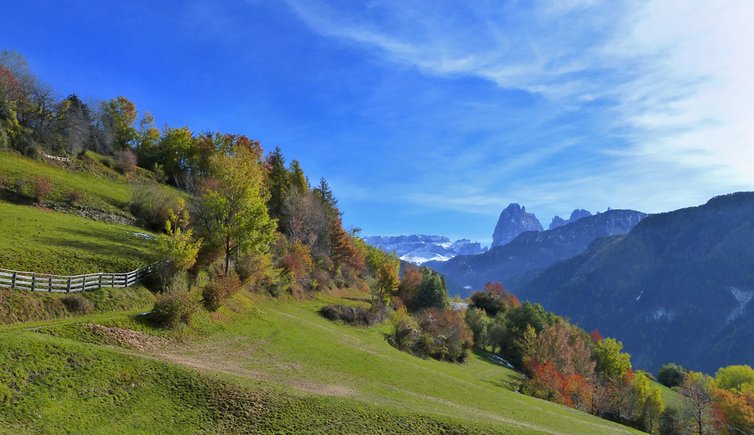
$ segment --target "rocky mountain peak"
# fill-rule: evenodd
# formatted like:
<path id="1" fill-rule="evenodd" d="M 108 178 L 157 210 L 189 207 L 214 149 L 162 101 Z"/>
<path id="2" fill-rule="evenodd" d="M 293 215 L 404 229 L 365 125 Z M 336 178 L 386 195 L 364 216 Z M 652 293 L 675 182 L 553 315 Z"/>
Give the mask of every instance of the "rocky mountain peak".
<path id="1" fill-rule="evenodd" d="M 527 213 L 524 206 L 515 203 L 511 203 L 501 212 L 493 234 L 493 239 L 491 247 L 500 246 L 505 244 L 516 238 L 520 234 L 527 231 L 542 231 L 543 227 L 537 218 L 533 213 Z"/>
<path id="2" fill-rule="evenodd" d="M 549 229 L 554 229 L 568 224 L 576 221 L 583 218 L 587 217 L 592 216 L 592 213 L 584 209 L 575 209 L 571 214 L 569 219 L 564 219 L 558 216 L 555 216 L 549 226 Z"/>

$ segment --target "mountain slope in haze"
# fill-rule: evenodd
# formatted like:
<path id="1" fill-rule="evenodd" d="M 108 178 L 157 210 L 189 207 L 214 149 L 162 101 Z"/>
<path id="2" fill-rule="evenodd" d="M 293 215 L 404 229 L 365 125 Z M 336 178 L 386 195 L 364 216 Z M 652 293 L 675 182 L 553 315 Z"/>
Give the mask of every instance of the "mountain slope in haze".
<path id="1" fill-rule="evenodd" d="M 538 232 L 525 232 L 506 245 L 496 247 L 483 254 L 468 256 L 459 256 L 441 264 L 432 264 L 438 271 L 446 276 L 449 284 L 476 289 L 482 288 L 485 283 L 491 281 L 502 281 L 510 290 L 517 291 L 527 278 L 555 263 L 583 252 L 595 239 L 609 235 L 624 234 L 634 227 L 647 214 L 630 210 L 608 210 L 607 212 L 580 219 L 575 222 L 550 230 Z M 462 288 L 448 286 L 451 291 L 462 291 Z"/>
<path id="2" fill-rule="evenodd" d="M 604 334 L 620 338 L 634 358 L 637 367 L 655 370 L 663 363 L 674 361 L 694 369 L 712 372 L 720 366 L 754 363 L 754 205 L 754 193 L 748 192 L 717 197 L 700 206 L 647 217 L 627 235 L 598 240 L 583 254 L 553 265 L 525 286 L 518 296 L 540 303 L 588 329 L 597 328 Z"/>
<path id="3" fill-rule="evenodd" d="M 514 239 L 523 232 L 532 231 L 542 231 L 543 228 L 540 222 L 533 213 L 527 213 L 525 208 L 516 203 L 511 203 L 501 212 L 493 234 L 493 240 L 490 248 L 503 245 Z"/>
<path id="4" fill-rule="evenodd" d="M 366 243 L 388 252 L 394 252 L 402 260 L 417 264 L 421 264 L 431 261 L 446 261 L 458 255 L 472 255 L 486 252 L 487 248 L 482 246 L 477 242 L 466 239 L 462 239 L 452 242 L 448 237 L 433 235 L 402 235 L 398 236 L 369 236 L 363 237 Z"/>

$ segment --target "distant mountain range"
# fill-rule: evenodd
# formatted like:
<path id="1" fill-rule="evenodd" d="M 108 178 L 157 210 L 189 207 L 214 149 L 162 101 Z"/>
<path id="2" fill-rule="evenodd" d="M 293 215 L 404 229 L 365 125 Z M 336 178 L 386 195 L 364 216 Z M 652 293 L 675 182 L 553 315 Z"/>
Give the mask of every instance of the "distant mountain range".
<path id="1" fill-rule="evenodd" d="M 389 252 L 395 252 L 401 260 L 417 264 L 423 264 L 429 262 L 443 262 L 460 255 L 472 255 L 486 252 L 488 248 L 480 246 L 480 243 L 465 239 L 451 241 L 448 237 L 433 235 L 401 235 L 399 236 L 367 236 L 363 239 L 369 244 Z"/>
<path id="2" fill-rule="evenodd" d="M 630 210 L 609 210 L 606 212 L 573 220 L 573 222 L 544 231 L 530 231 L 521 233 L 509 243 L 491 248 L 488 252 L 476 255 L 462 255 L 442 263 L 431 263 L 427 264 L 446 276 L 450 291 L 468 295 L 471 289 L 481 289 L 487 281 L 502 281 L 509 289 L 515 291 L 520 289 L 519 283 L 523 283 L 533 276 L 555 263 L 582 253 L 595 239 L 606 236 L 627 233 L 647 214 Z M 519 210 L 526 212 L 523 207 L 518 208 L 518 204 L 513 204 L 505 210 L 513 209 L 517 214 Z"/>
<path id="3" fill-rule="evenodd" d="M 626 235 L 598 239 L 584 252 L 553 265 L 525 281 L 516 283 L 518 297 L 542 303 L 545 307 L 571 319 L 587 329 L 598 328 L 603 334 L 617 337 L 623 341 L 638 367 L 655 370 L 665 362 L 677 362 L 694 369 L 711 372 L 724 365 L 754 363 L 754 214 L 754 193 L 738 193 L 714 198 L 703 205 L 647 217 Z M 462 261 L 468 257 L 459 257 L 455 262 Z M 486 255 L 496 254 L 497 248 Z"/>

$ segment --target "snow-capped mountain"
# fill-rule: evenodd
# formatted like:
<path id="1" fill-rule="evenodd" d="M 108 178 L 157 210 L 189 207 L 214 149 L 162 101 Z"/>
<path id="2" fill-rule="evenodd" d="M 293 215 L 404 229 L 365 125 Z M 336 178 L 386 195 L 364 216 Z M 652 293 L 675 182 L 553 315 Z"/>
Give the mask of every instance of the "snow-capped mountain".
<path id="1" fill-rule="evenodd" d="M 487 251 L 487 247 L 482 247 L 480 243 L 465 239 L 451 241 L 448 237 L 433 235 L 402 235 L 398 236 L 367 236 L 363 239 L 369 244 L 388 252 L 395 252 L 401 260 L 417 264 L 421 264 L 431 261 L 446 261 L 458 255 L 470 255 L 482 253 Z"/>

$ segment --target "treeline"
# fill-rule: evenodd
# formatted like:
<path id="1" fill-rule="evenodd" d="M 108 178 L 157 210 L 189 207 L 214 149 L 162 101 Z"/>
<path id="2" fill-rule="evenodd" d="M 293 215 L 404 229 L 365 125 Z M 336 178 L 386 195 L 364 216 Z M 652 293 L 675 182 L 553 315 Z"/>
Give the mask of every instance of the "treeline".
<path id="1" fill-rule="evenodd" d="M 521 303 L 499 283 L 488 283 L 483 290 L 472 294 L 465 318 L 473 333 L 475 345 L 480 349 L 497 354 L 526 375 L 520 390 L 532 396 L 552 401 L 650 432 L 658 430 L 660 417 L 666 407 L 659 388 L 653 385 L 649 374 L 633 370 L 629 354 L 622 351 L 622 343 L 611 338 L 603 338 L 596 330 L 591 334 L 546 310 L 540 305 L 527 302 Z"/>
<path id="2" fill-rule="evenodd" d="M 113 157 L 117 168 L 124 174 L 133 173 L 139 166 L 152 173 L 151 179 L 171 184 L 186 192 L 179 194 L 143 180 L 134 186 L 130 210 L 146 227 L 160 231 L 157 257 L 163 264 L 155 286 L 162 291 L 152 315 L 156 322 L 169 326 L 187 323 L 201 304 L 213 311 L 240 288 L 267 291 L 275 296 L 286 292 L 300 298 L 311 292 L 337 287 L 358 288 L 372 293 L 374 301 L 383 300 L 398 283 L 399 262 L 396 257 L 368 246 L 358 236 L 358 230 L 349 231 L 344 228 L 335 196 L 324 178 L 312 187 L 299 163 L 294 160 L 287 164 L 280 148 L 265 155 L 260 143 L 241 135 L 213 132 L 195 133 L 187 127 L 157 127 L 149 112 L 140 117 L 134 103 L 122 96 L 91 106 L 74 95 L 56 101 L 52 91 L 33 76 L 22 56 L 8 51 L 0 53 L 0 148 L 15 151 L 36 159 L 45 153 L 75 159 L 89 150 Z"/>
<path id="3" fill-rule="evenodd" d="M 484 290 L 472 294 L 465 318 L 472 332 L 476 348 L 498 354 L 526 375 L 520 390 L 527 394 L 569 406 L 652 433 L 669 434 L 754 434 L 754 370 L 748 366 L 733 366 L 720 369 L 714 378 L 701 373 L 688 371 L 676 364 L 665 364 L 657 374 L 657 381 L 675 391 L 680 397 L 681 406 L 668 406 L 651 373 L 633 370 L 630 354 L 622 351 L 622 343 L 612 338 L 604 338 L 597 330 L 589 333 L 546 310 L 540 305 L 527 302 L 522 304 L 498 283 L 486 284 Z"/>
<path id="4" fill-rule="evenodd" d="M 754 369 L 747 365 L 737 365 L 725 367 L 718 370 L 714 377 L 701 373 L 687 370 L 679 365 L 671 363 L 661 367 L 658 373 L 657 380 L 664 385 L 676 391 L 682 398 L 682 407 L 678 409 L 668 409 L 660 423 L 664 433 L 710 433 L 733 434 L 754 434 Z"/>

